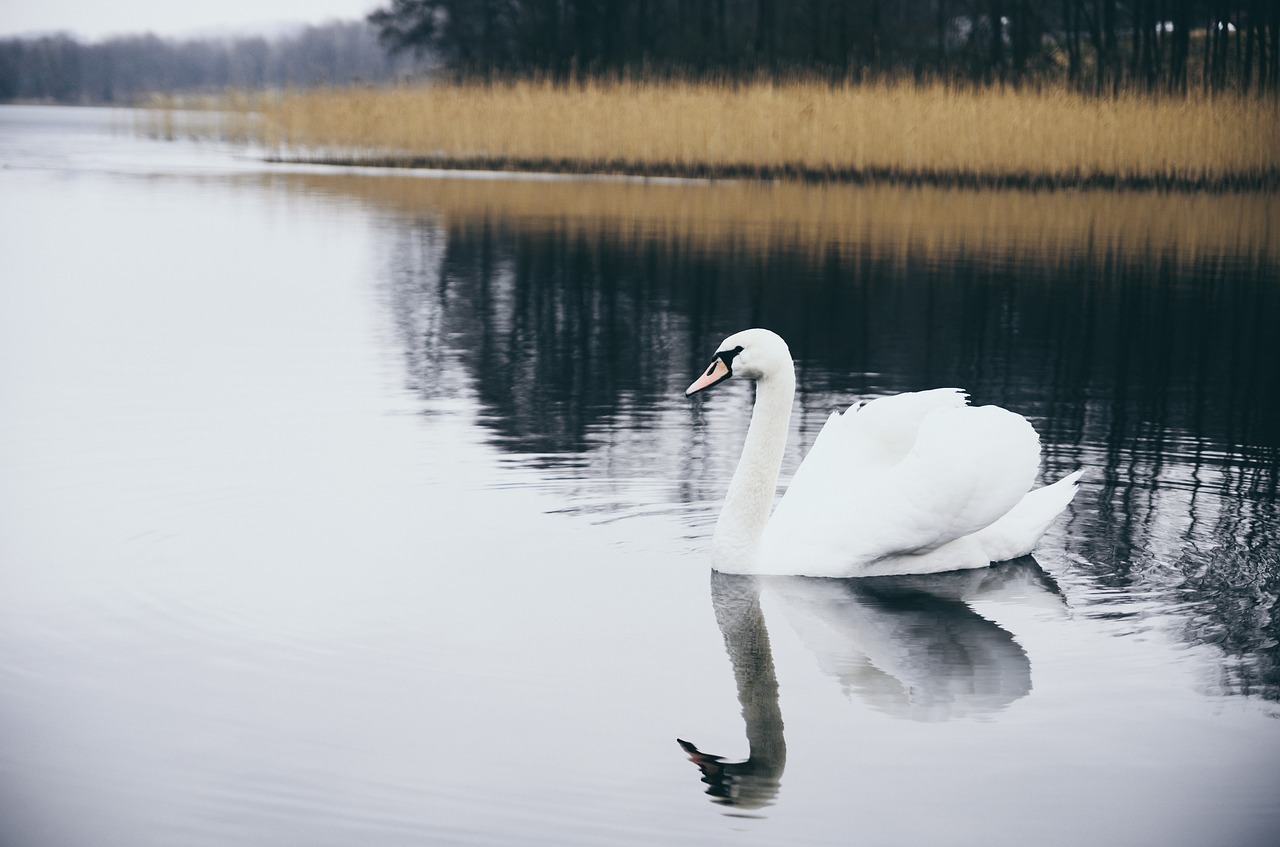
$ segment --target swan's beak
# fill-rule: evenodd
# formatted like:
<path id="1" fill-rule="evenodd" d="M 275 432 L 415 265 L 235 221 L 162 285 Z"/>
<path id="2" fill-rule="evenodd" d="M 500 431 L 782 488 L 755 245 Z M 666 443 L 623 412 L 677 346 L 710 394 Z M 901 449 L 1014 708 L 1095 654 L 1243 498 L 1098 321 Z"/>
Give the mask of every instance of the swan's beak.
<path id="1" fill-rule="evenodd" d="M 690 385 L 686 391 L 686 397 L 715 385 L 732 376 L 732 372 L 721 358 L 717 357 L 700 377 Z"/>

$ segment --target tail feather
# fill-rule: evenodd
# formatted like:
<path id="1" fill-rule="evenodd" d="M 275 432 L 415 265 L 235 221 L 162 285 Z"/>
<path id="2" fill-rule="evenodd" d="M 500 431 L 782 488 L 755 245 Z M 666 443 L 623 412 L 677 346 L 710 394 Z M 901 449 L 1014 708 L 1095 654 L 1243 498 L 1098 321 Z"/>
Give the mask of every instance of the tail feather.
<path id="1" fill-rule="evenodd" d="M 1056 517 L 1062 512 L 1075 496 L 1083 470 L 1078 470 L 1052 484 L 1029 492 L 1005 515 L 973 536 L 982 546 L 984 552 L 993 563 L 1028 555 Z"/>

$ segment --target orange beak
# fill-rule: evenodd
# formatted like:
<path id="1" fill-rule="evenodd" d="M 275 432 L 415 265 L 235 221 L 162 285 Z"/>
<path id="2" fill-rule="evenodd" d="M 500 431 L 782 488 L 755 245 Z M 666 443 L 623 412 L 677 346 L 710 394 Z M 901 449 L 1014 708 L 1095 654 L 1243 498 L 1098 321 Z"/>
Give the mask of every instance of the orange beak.
<path id="1" fill-rule="evenodd" d="M 687 397 L 715 385 L 732 376 L 732 372 L 720 357 L 716 357 L 703 374 L 689 386 L 685 393 Z"/>

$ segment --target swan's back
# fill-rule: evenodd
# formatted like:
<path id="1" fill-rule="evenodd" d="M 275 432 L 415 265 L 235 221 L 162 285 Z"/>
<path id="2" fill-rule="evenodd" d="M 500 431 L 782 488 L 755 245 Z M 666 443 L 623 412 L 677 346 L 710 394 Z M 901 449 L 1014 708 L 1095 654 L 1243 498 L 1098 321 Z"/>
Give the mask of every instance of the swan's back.
<path id="1" fill-rule="evenodd" d="M 760 549 L 762 571 L 819 576 L 856 576 L 859 567 L 888 556 L 918 555 L 925 570 L 945 568 L 923 563 L 928 553 L 976 533 L 999 519 L 1016 506 L 1033 484 L 1039 465 L 1039 438 L 1024 417 L 995 406 L 971 407 L 958 389 L 938 389 L 883 398 L 831 415 L 793 479 L 764 532 Z"/>

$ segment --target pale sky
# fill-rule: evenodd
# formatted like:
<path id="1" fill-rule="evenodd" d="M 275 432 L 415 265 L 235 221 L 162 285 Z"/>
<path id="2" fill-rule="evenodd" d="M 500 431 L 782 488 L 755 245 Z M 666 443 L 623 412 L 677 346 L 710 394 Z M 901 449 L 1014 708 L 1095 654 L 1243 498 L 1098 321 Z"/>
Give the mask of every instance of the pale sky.
<path id="1" fill-rule="evenodd" d="M 58 31 L 70 32 L 85 40 L 96 40 L 113 35 L 151 32 L 163 36 L 194 36 L 269 31 L 283 24 L 296 23 L 321 23 L 335 19 L 358 19 L 374 8 L 390 5 L 389 0 L 209 0 L 202 2 L 187 0 L 0 0 L 0 37 Z"/>

